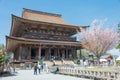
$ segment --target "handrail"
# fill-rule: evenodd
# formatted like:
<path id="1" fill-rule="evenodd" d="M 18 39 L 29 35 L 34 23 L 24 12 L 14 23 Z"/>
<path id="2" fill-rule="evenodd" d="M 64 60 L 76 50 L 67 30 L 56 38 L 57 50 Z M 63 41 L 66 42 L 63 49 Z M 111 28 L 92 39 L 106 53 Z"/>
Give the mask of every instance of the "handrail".
<path id="1" fill-rule="evenodd" d="M 94 78 L 103 79 L 112 80 L 110 79 L 115 80 L 120 80 L 120 72 L 117 70 L 108 70 L 110 71 L 106 70 L 93 70 L 83 69 L 85 68 L 82 69 L 78 67 L 65 67 L 61 66 L 63 67 L 59 67 L 59 73 L 61 74 L 70 75 L 82 77 Z"/>

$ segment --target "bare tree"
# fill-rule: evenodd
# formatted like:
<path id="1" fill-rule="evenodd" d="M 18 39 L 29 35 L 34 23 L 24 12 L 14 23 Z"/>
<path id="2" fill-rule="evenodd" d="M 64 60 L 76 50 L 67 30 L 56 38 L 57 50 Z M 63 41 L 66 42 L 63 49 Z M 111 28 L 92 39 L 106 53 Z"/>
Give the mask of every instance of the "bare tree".
<path id="1" fill-rule="evenodd" d="M 86 30 L 87 31 L 83 30 L 80 32 L 82 33 L 78 32 L 79 38 L 81 38 L 81 42 L 82 46 L 91 52 L 95 54 L 98 59 L 99 60 L 101 56 L 102 55 L 104 54 L 109 50 L 115 47 L 118 42 L 119 38 L 118 40 L 118 35 L 117 31 L 116 31 L 112 28 L 108 28 L 104 29 L 103 26 L 103 22 L 94 21 L 90 27 L 90 29 Z"/>

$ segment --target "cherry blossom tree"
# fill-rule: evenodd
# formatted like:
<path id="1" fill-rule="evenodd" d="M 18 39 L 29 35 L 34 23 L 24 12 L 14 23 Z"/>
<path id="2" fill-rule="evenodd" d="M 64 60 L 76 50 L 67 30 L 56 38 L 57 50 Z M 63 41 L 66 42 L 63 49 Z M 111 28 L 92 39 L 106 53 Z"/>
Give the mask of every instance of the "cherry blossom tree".
<path id="1" fill-rule="evenodd" d="M 117 31 L 116 31 L 112 28 L 103 28 L 103 25 L 105 21 L 102 21 L 94 20 L 90 27 L 86 30 L 82 30 L 81 28 L 81 32 L 78 32 L 78 35 L 80 39 L 81 37 L 81 42 L 82 46 L 91 52 L 94 53 L 94 54 L 98 59 L 99 60 L 101 56 L 107 52 L 109 50 L 115 47 L 118 42 L 119 38 L 118 40 L 118 35 Z"/>

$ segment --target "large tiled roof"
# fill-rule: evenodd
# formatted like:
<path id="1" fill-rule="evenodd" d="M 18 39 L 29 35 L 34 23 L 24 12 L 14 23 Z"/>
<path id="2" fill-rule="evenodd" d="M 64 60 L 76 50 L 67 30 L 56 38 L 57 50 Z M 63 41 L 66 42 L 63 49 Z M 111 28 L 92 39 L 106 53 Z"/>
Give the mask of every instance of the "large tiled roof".
<path id="1" fill-rule="evenodd" d="M 56 14 L 44 12 L 32 10 L 28 9 L 24 9 L 23 12 L 22 17 L 27 19 L 39 21 L 48 22 L 53 23 L 64 24 L 68 24 L 68 23 L 64 21 L 60 14 Z"/>

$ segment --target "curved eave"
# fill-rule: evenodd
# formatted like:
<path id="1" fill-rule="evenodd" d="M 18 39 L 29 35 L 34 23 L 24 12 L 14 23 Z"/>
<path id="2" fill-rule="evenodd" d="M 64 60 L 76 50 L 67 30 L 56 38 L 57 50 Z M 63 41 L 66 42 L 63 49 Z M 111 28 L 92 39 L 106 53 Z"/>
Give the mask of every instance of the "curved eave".
<path id="1" fill-rule="evenodd" d="M 35 44 L 42 44 L 55 45 L 65 45 L 76 46 L 80 46 L 80 42 L 75 42 L 61 41 L 56 41 L 48 40 L 44 40 L 30 39 L 22 38 L 14 37 L 10 37 L 6 36 L 6 39 L 14 40 L 18 42 L 19 44 L 19 42 L 22 43 L 26 43 L 30 44 L 28 43 L 32 44 L 30 43 Z"/>
<path id="2" fill-rule="evenodd" d="M 15 21 L 13 20 L 15 20 L 12 14 L 12 21 L 10 33 L 10 37 L 12 35 L 14 27 L 14 25 L 13 25 Z"/>
<path id="3" fill-rule="evenodd" d="M 60 45 L 73 46 L 79 46 L 77 47 L 81 46 L 80 42 L 74 42 L 60 41 L 55 41 L 47 40 L 43 40 L 29 39 L 22 38 L 12 37 L 6 36 L 6 46 L 7 50 L 11 51 L 15 49 L 17 45 L 21 44 L 19 43 L 28 44 L 34 44 L 47 45 Z"/>
<path id="4" fill-rule="evenodd" d="M 77 30 L 81 29 L 80 28 L 80 27 L 84 27 L 84 28 L 89 26 L 78 26 L 74 25 L 64 24 L 53 23 L 40 21 L 31 20 L 23 18 L 13 15 L 12 16 L 12 21 L 11 32 L 10 33 L 11 35 L 15 26 L 13 25 L 15 25 L 15 21 L 18 21 L 30 23 L 43 24 L 47 25 L 45 24 L 50 25 L 58 26 L 62 27 L 73 28 Z"/>
<path id="5" fill-rule="evenodd" d="M 20 20 L 27 22 L 38 23 L 39 24 L 40 23 L 47 24 L 45 23 L 50 24 L 59 25 L 57 26 L 62 25 L 61 28 L 63 26 L 64 27 L 68 27 L 68 26 L 72 28 L 78 27 L 82 27 L 83 26 L 72 25 L 70 24 L 65 24 L 53 23 L 49 22 L 39 21 L 27 19 L 13 15 L 12 14 L 12 19 L 16 19 L 22 21 Z M 84 25 L 83 28 L 84 27 L 85 27 Z M 86 27 L 87 27 L 88 26 L 86 26 Z"/>

